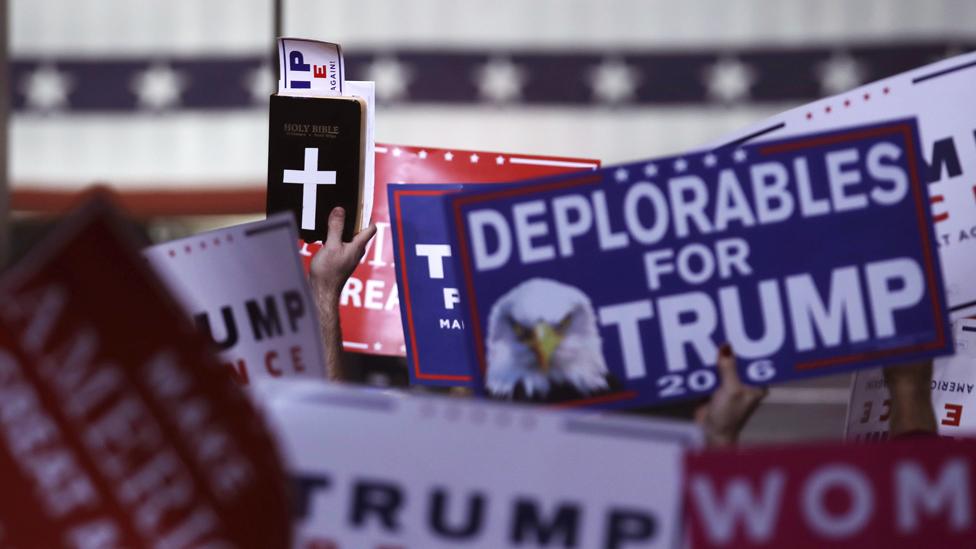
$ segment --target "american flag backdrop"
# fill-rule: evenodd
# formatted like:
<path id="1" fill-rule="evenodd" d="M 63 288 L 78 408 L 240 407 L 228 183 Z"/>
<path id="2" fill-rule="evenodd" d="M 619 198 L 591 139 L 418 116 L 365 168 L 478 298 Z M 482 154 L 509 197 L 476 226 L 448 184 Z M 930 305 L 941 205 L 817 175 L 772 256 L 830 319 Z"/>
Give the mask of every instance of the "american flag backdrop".
<path id="1" fill-rule="evenodd" d="M 597 158 L 608 164 L 694 149 L 777 112 L 945 57 L 976 48 L 976 1 L 958 0 L 282 0 L 284 35 L 340 42 L 344 47 L 349 78 L 377 81 L 377 141 L 429 147 L 514 151 L 536 154 Z M 97 182 L 143 197 L 160 213 L 261 213 L 264 200 L 235 202 L 235 196 L 263 194 L 266 172 L 268 95 L 275 89 L 274 0 L 9 0 L 11 70 L 10 175 L 14 208 L 46 209 L 52 198 Z M 746 432 L 746 439 L 778 440 L 841 436 L 848 390 L 846 376 L 774 389 Z"/>
<path id="2" fill-rule="evenodd" d="M 976 4 L 962 0 L 817 0 L 709 0 L 682 2 L 655 0 L 503 0 L 488 2 L 445 0 L 282 0 L 285 34 L 340 42 L 345 46 L 349 78 L 377 81 L 377 139 L 384 142 L 592 157 L 611 163 L 694 148 L 732 130 L 789 107 L 976 47 Z M 98 180 L 128 191 L 262 188 L 265 170 L 267 98 L 274 86 L 273 0 L 11 0 L 11 177 L 14 191 L 74 189 Z"/>

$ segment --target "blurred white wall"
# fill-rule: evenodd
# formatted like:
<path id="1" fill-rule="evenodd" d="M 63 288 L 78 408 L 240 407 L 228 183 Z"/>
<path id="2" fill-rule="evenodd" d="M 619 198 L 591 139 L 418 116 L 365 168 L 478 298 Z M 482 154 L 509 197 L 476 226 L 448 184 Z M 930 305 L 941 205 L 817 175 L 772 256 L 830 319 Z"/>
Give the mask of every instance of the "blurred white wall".
<path id="1" fill-rule="evenodd" d="M 574 43 L 581 47 L 631 48 L 640 47 L 738 46 L 749 43 L 783 44 L 832 43 L 853 39 L 882 41 L 895 37 L 904 39 L 942 37 L 949 35 L 972 36 L 976 4 L 969 0 L 501 0 L 409 0 L 394 2 L 383 0 L 284 0 L 286 30 L 297 35 L 327 36 L 351 47 L 442 45 L 472 47 L 539 47 L 562 48 Z"/>
<path id="2" fill-rule="evenodd" d="M 285 28 L 289 34 L 338 41 L 350 50 L 414 47 L 513 49 L 576 49 L 613 51 L 619 49 L 745 48 L 764 45 L 825 45 L 882 41 L 976 36 L 976 1 L 956 0 L 535 0 L 468 1 L 464 0 L 414 0 L 395 2 L 380 0 L 285 0 Z M 719 138 L 726 133 L 796 105 L 786 102 L 780 105 L 742 106 L 645 107 L 581 111 L 577 108 L 425 107 L 405 106 L 379 113 L 378 134 L 383 140 L 454 147 L 523 150 L 539 153 L 591 156 L 613 163 L 688 150 Z"/>
<path id="3" fill-rule="evenodd" d="M 976 35 L 976 2 L 967 0 L 719 0 L 676 2 L 672 0 L 404 0 L 284 0 L 285 34 L 343 42 L 347 52 L 418 48 L 507 51 L 514 49 L 599 51 L 611 58 L 618 49 L 727 48 L 731 50 L 761 46 L 833 45 L 893 41 L 970 39 Z M 75 112 L 68 108 L 48 110 L 20 109 L 12 117 L 11 170 L 15 187 L 71 187 L 97 179 L 125 187 L 263 185 L 266 150 L 266 103 L 259 98 L 251 106 L 221 111 L 142 110 L 114 113 Z M 744 102 L 733 104 L 658 105 L 591 108 L 479 104 L 438 105 L 404 102 L 385 105 L 377 113 L 377 136 L 380 141 L 445 147 L 490 149 L 594 157 L 613 163 L 693 148 L 792 105 Z M 264 55 L 272 49 L 272 0 L 11 0 L 11 53 L 14 58 L 42 59 L 57 70 L 59 60 L 148 58 L 160 60 Z M 23 75 L 8 85 L 21 92 L 28 83 Z"/>

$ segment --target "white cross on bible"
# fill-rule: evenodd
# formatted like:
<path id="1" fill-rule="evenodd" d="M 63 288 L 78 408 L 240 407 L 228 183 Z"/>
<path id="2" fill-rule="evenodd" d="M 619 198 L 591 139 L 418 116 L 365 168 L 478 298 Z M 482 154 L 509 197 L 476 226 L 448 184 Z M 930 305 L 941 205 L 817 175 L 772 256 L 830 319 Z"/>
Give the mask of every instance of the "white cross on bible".
<path id="1" fill-rule="evenodd" d="M 336 185 L 336 171 L 318 171 L 318 148 L 305 148 L 304 157 L 304 170 L 283 169 L 283 183 L 303 184 L 303 191 L 301 229 L 314 230 L 316 217 L 317 191 L 318 185 Z"/>

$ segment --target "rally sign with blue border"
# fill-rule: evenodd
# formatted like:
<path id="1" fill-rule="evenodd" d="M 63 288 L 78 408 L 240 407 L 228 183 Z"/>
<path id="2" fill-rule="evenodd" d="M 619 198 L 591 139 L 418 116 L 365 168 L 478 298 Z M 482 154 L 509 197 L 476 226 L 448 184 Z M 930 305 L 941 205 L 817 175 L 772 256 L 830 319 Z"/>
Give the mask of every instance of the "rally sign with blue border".
<path id="1" fill-rule="evenodd" d="M 406 351 L 407 367 L 411 383 L 438 386 L 469 386 L 474 378 L 465 345 L 460 290 L 454 264 L 449 260 L 453 254 L 448 233 L 449 224 L 443 213 L 443 196 L 474 185 L 392 184 L 387 186 L 396 272 Z"/>
<path id="2" fill-rule="evenodd" d="M 764 384 L 847 371 L 867 366 L 946 354 L 952 349 L 945 302 L 914 118 L 882 124 L 625 165 L 497 189 L 466 191 L 444 197 L 462 286 L 466 343 L 478 390 L 494 398 L 613 408 L 631 407 L 708 394 L 719 384 L 715 368 L 719 344 L 728 340 L 739 360 L 740 373 L 745 383 Z"/>

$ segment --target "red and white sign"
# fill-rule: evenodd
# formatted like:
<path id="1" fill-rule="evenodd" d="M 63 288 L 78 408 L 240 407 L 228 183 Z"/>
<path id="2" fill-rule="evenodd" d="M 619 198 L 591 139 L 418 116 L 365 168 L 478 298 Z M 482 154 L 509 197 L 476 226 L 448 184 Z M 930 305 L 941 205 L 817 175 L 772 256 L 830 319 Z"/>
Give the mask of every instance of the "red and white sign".
<path id="1" fill-rule="evenodd" d="M 140 256 L 104 203 L 92 202 L 66 222 L 54 238 L 0 281 L 0 522 L 0 546 L 13 548 L 206 547 L 262 549 L 287 546 L 290 535 L 284 479 L 272 442 L 247 398 L 210 354 L 204 339 L 195 332 Z"/>
<path id="2" fill-rule="evenodd" d="M 795 549 L 833 547 L 858 549 L 871 548 L 971 547 L 976 536 L 976 440 L 957 441 L 935 438 L 864 444 L 825 443 L 769 449 L 707 452 L 689 455 L 687 462 L 686 515 L 694 548 L 754 547 Z"/>
<path id="3" fill-rule="evenodd" d="M 701 444 L 701 432 L 693 425 L 616 416 L 607 417 L 446 397 L 409 395 L 295 380 L 259 386 L 260 399 L 277 434 L 293 484 L 296 549 L 497 549 L 507 547 L 567 547 L 621 549 L 680 548 L 683 533 L 680 502 L 684 452 Z"/>
<path id="4" fill-rule="evenodd" d="M 939 433 L 944 436 L 976 436 L 976 319 L 961 319 L 953 323 L 955 354 L 934 360 L 931 388 L 932 401 Z M 853 377 L 846 426 L 846 438 L 854 440 L 882 440 L 888 438 L 889 420 L 891 409 L 890 395 L 881 369 L 857 371 Z"/>
<path id="5" fill-rule="evenodd" d="M 340 309 L 345 351 L 404 357 L 405 351 L 394 266 L 387 192 L 387 183 L 463 183 L 508 182 L 597 168 L 601 163 L 596 160 L 464 150 L 413 147 L 377 143 L 376 149 L 375 181 L 372 220 L 377 226 L 378 232 L 371 242 L 364 258 L 344 287 L 340 301 Z M 306 243 L 299 241 L 306 271 L 313 255 L 321 248 L 321 243 Z"/>
<path id="6" fill-rule="evenodd" d="M 209 336 L 218 349 L 221 363 L 231 371 L 238 382 L 246 386 L 257 380 L 299 376 L 325 379 L 324 357 L 316 310 L 300 260 L 291 244 L 298 238 L 293 216 L 282 212 L 263 221 L 230 227 L 164 243 L 146 249 L 143 253 L 200 330 Z"/>

